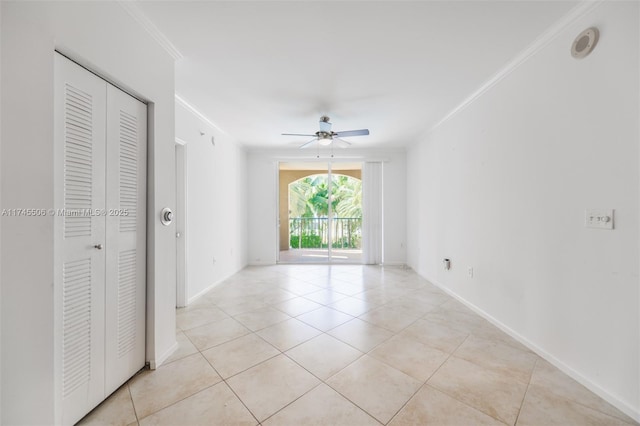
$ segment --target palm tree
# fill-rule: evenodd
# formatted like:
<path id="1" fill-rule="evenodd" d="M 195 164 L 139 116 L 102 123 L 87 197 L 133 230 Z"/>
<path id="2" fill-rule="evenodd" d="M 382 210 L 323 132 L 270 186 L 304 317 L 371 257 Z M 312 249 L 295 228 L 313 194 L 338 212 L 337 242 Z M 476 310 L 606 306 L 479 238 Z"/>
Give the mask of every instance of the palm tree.
<path id="1" fill-rule="evenodd" d="M 309 201 L 313 192 L 313 187 L 310 178 L 304 178 L 293 182 L 289 186 L 289 217 L 312 217 L 313 215 Z"/>
<path id="2" fill-rule="evenodd" d="M 307 176 L 289 184 L 289 217 L 295 221 L 290 225 L 291 235 L 297 234 L 298 240 L 298 246 L 303 246 L 303 240 L 311 238 L 320 238 L 323 244 L 328 244 L 328 232 L 325 219 L 329 216 L 328 202 L 329 204 L 328 174 Z M 360 180 L 345 175 L 333 175 L 331 184 L 331 216 L 339 218 L 353 218 L 360 219 L 362 215 L 361 199 L 362 185 Z M 350 222 L 347 227 L 349 231 L 348 239 L 349 244 L 359 238 L 359 220 L 355 225 Z M 338 223 L 333 221 L 332 233 L 337 236 Z M 355 236 L 350 232 L 353 227 L 356 234 Z M 340 226 L 345 226 L 341 221 Z"/>
<path id="3" fill-rule="evenodd" d="M 336 188 L 334 198 L 340 201 L 336 204 L 335 211 L 338 213 L 339 217 L 348 218 L 362 218 L 362 182 L 361 180 L 345 176 L 338 176 L 338 181 L 335 186 Z"/>

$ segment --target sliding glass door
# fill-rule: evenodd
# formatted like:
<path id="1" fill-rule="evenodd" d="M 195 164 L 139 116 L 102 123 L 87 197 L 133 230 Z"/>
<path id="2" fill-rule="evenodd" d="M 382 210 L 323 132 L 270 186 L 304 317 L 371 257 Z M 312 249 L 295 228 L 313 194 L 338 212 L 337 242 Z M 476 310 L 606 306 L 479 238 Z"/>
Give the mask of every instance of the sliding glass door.
<path id="1" fill-rule="evenodd" d="M 362 197 L 361 164 L 357 163 L 279 163 L 279 263 L 361 263 L 362 255 Z"/>

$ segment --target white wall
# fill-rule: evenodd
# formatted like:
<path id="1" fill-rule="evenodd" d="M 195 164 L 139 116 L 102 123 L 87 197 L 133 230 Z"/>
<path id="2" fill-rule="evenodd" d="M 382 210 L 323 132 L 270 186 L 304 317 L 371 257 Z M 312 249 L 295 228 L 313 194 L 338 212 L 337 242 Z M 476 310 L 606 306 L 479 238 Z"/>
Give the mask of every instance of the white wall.
<path id="1" fill-rule="evenodd" d="M 252 265 L 269 265 L 276 263 L 277 247 L 277 213 L 278 199 L 277 171 L 278 163 L 276 154 L 248 151 L 248 186 L 247 190 L 248 200 L 247 227 L 248 263 Z"/>
<path id="2" fill-rule="evenodd" d="M 2 47 L 2 8 L 0 5 L 0 97 L 2 92 L 2 57 L 1 53 Z M 2 386 L 3 381 L 2 372 L 2 340 L 0 337 L 0 422 L 2 418 Z M 2 286 L 0 281 L 0 330 L 2 330 Z M 1 142 L 2 128 L 2 102 L 0 102 L 0 140 Z M 1 247 L 2 241 L 1 220 L 0 222 L 0 254 L 2 251 Z M 0 186 L 0 211 L 3 205 L 2 203 L 1 186 Z M 1 147 L 0 150 L 0 176 L 2 175 L 1 168 L 2 163 L 1 158 Z M 2 265 L 0 261 L 0 277 L 2 277 Z"/>
<path id="3" fill-rule="evenodd" d="M 627 413 L 640 420 L 639 361 L 639 164 L 639 14 L 637 2 L 606 2 L 559 33 L 558 37 L 466 108 L 433 131 L 408 151 L 408 257 L 410 266 L 424 276 L 445 287 L 527 342 L 530 346 Z M 582 60 L 574 60 L 568 52 L 574 37 L 588 26 L 597 26 L 602 34 L 594 53 Z M 587 208 L 615 208 L 615 231 L 584 228 L 584 215 Z M 452 270 L 446 273 L 440 264 L 444 257 L 452 258 Z M 474 278 L 467 277 L 467 267 L 474 267 Z"/>
<path id="4" fill-rule="evenodd" d="M 398 152 L 388 156 L 390 161 L 383 163 L 383 263 L 386 265 L 406 265 L 406 240 L 407 236 L 406 217 L 406 202 L 407 198 L 406 177 L 406 156 L 404 152 Z"/>
<path id="5" fill-rule="evenodd" d="M 176 108 L 176 137 L 186 142 L 187 162 L 187 259 L 187 300 L 191 301 L 211 287 L 243 268 L 247 263 L 247 234 L 246 230 L 247 212 L 247 161 L 245 149 L 191 112 L 178 102 Z M 211 142 L 212 135 L 215 139 L 215 147 Z"/>
<path id="6" fill-rule="evenodd" d="M 248 264 L 275 264 L 277 254 L 277 202 L 278 192 L 277 169 L 279 160 L 292 160 L 311 161 L 316 158 L 308 150 L 274 150 L 265 152 L 255 150 L 248 153 Z M 366 150 L 350 149 L 340 153 L 350 162 L 369 160 L 384 160 L 383 169 L 384 213 L 384 237 L 383 254 L 385 263 L 394 264 L 405 264 L 406 213 L 405 168 L 405 150 Z M 339 162 L 339 155 L 335 155 Z"/>
<path id="7" fill-rule="evenodd" d="M 148 310 L 147 357 L 154 363 L 167 356 L 175 342 L 175 230 L 159 224 L 159 212 L 163 206 L 174 206 L 174 71 L 172 58 L 115 2 L 1 2 L 2 13 L 1 104 L 2 119 L 1 172 L 1 208 L 53 208 L 53 71 L 54 49 L 59 49 L 93 70 L 149 101 L 149 179 Z M 54 413 L 53 326 L 53 218 L 2 217 L 2 300 L 1 304 L 2 386 L 2 424 L 55 424 L 59 420 Z"/>

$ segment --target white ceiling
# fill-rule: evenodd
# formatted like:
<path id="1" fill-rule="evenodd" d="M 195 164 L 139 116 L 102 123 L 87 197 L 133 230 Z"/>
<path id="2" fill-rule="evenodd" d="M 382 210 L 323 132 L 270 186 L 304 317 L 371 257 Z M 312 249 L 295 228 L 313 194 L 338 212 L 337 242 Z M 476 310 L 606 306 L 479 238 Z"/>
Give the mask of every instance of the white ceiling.
<path id="1" fill-rule="evenodd" d="M 144 1 L 137 4 L 143 13 L 184 56 L 176 62 L 176 93 L 209 118 L 220 128 L 239 142 L 249 147 L 284 148 L 299 145 L 310 138 L 286 137 L 280 133 L 313 133 L 318 130 L 318 118 L 329 114 L 335 131 L 368 128 L 372 135 L 349 138 L 355 147 L 395 147 L 409 144 L 441 119 L 574 6 L 577 2 L 559 1 L 300 1 L 296 2 Z"/>

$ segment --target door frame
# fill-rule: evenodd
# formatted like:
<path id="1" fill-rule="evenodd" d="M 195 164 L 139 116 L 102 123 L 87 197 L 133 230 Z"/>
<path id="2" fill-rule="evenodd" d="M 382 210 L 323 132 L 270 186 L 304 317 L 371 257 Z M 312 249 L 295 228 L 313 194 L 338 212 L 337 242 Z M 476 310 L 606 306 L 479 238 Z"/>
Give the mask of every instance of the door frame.
<path id="1" fill-rule="evenodd" d="M 321 164 L 326 165 L 326 174 L 328 177 L 328 193 L 331 198 L 332 186 L 332 178 L 334 174 L 334 169 L 337 165 L 345 163 L 357 163 L 362 171 L 365 163 L 359 159 L 345 159 L 343 160 L 334 158 L 326 159 L 288 158 L 286 159 L 279 159 L 276 163 L 275 177 L 276 181 L 275 185 L 276 189 L 276 203 L 275 212 L 276 218 L 275 222 L 276 232 L 275 244 L 276 252 L 276 263 L 280 263 L 280 229 L 281 225 L 280 216 L 280 201 L 281 197 L 280 176 L 281 165 L 288 163 L 298 163 Z M 327 260 L 326 264 L 335 264 L 332 257 L 333 248 L 332 245 L 333 232 L 332 204 L 330 199 L 328 209 L 328 214 L 327 227 L 328 235 Z M 345 262 L 348 264 L 362 264 L 358 263 Z M 315 264 L 324 264 L 320 262 Z"/>
<path id="2" fill-rule="evenodd" d="M 280 160 L 276 162 L 276 172 L 275 176 L 276 182 L 275 186 L 276 190 L 276 264 L 281 262 L 280 257 L 280 244 L 281 240 L 280 235 L 281 222 L 280 217 L 280 198 L 281 194 L 280 187 L 280 173 L 282 164 L 293 163 L 326 164 L 326 173 L 328 177 L 328 187 L 329 195 L 330 197 L 331 185 L 331 175 L 332 161 L 325 159 L 316 159 L 312 160 L 304 159 L 297 160 L 292 159 L 288 160 Z M 329 202 L 329 216 L 327 223 L 329 233 L 328 237 L 330 242 L 331 234 L 331 220 L 330 216 L 331 210 L 331 202 Z M 327 250 L 327 264 L 331 264 L 331 243 L 329 242 Z M 287 201 L 288 199 L 288 191 L 287 193 Z"/>
<path id="3" fill-rule="evenodd" d="M 176 184 L 176 239 L 176 308 L 185 307 L 188 303 L 188 270 L 187 266 L 188 258 L 187 253 L 188 249 L 187 240 L 188 236 L 187 229 L 188 172 L 188 162 L 187 153 L 188 147 L 187 142 L 175 137 Z"/>

